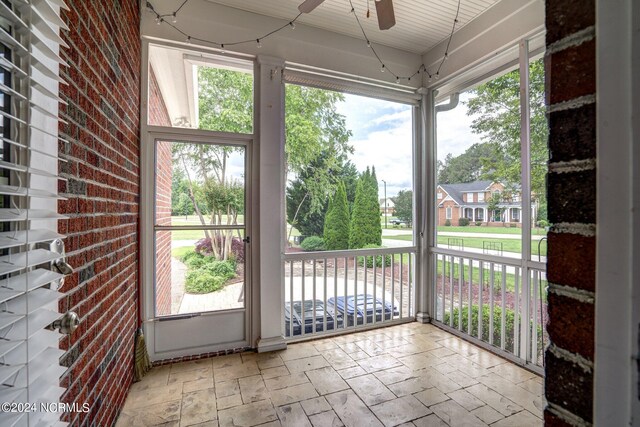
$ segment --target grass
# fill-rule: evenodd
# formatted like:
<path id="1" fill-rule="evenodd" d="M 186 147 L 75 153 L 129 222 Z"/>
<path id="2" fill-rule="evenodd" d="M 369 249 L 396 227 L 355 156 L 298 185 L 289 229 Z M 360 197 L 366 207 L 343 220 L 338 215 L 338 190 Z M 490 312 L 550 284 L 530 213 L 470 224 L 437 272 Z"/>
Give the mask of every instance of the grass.
<path id="1" fill-rule="evenodd" d="M 502 227 L 468 226 L 438 226 L 438 232 L 453 232 L 476 233 L 505 234 L 521 234 L 521 228 Z M 543 228 L 532 228 L 532 235 L 546 235 L 546 230 Z"/>
<path id="2" fill-rule="evenodd" d="M 171 216 L 171 225 L 176 225 L 180 226 L 185 225 L 201 225 L 201 221 L 197 215 L 190 215 L 186 217 L 182 215 L 183 216 Z M 237 220 L 237 224 L 244 224 L 244 215 L 238 215 Z M 204 215 L 205 219 L 207 222 L 211 219 L 209 215 Z M 223 215 L 222 222 L 226 225 L 226 215 Z"/>
<path id="3" fill-rule="evenodd" d="M 186 246 L 184 247 L 180 247 L 172 249 L 171 253 L 172 257 L 179 259 L 183 257 L 189 252 L 193 251 L 195 249 L 191 246 Z"/>
<path id="4" fill-rule="evenodd" d="M 506 252 L 521 253 L 521 241 L 518 239 L 504 239 L 463 237 L 464 248 L 472 248 L 483 249 L 483 242 L 501 242 L 503 251 Z M 412 241 L 412 236 L 408 235 L 399 235 L 397 236 L 385 236 L 385 239 L 409 241 Z M 540 251 L 542 256 L 546 256 L 547 250 L 547 241 L 542 241 L 540 245 Z M 448 245 L 448 240 L 452 237 L 445 236 L 438 236 L 438 244 Z M 537 256 L 538 254 L 538 245 L 536 241 L 532 245 L 532 255 Z"/>

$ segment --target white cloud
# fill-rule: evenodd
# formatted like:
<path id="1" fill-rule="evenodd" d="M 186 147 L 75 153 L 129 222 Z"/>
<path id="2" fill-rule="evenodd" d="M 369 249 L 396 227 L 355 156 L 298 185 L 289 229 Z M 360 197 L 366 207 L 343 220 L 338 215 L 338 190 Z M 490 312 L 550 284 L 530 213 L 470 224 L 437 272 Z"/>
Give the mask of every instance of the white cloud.
<path id="1" fill-rule="evenodd" d="M 346 116 L 347 125 L 354 133 L 354 137 L 350 142 L 355 149 L 351 159 L 359 171 L 363 171 L 368 167 L 375 166 L 378 182 L 380 186 L 379 195 L 383 197 L 384 186 L 382 180 L 387 181 L 387 197 L 394 196 L 400 190 L 412 188 L 412 145 L 413 131 L 411 107 L 407 105 L 350 95 L 346 95 L 345 102 L 338 104 L 338 111 Z"/>
<path id="2" fill-rule="evenodd" d="M 463 93 L 460 97 L 460 101 L 457 107 L 451 111 L 441 112 L 437 114 L 437 156 L 439 160 L 443 160 L 449 152 L 455 156 L 463 153 L 469 147 L 475 143 L 481 142 L 480 136 L 471 132 L 471 126 L 474 117 L 467 115 L 467 108 L 465 103 L 470 97 L 468 93 Z"/>

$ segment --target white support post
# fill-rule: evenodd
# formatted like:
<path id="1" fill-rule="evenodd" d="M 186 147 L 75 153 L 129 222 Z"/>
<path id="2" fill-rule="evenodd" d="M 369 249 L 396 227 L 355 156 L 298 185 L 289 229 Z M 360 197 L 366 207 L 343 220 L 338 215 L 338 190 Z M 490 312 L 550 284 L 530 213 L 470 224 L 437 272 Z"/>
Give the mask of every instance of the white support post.
<path id="1" fill-rule="evenodd" d="M 597 161 L 596 264 L 595 315 L 594 408 L 593 420 L 595 426 L 611 426 L 616 425 L 637 426 L 640 422 L 640 269 L 638 261 L 640 246 L 640 157 L 638 140 L 640 133 L 640 124 L 637 116 L 640 110 L 640 6 L 636 0 L 621 0 L 611 1 L 597 0 L 596 5 L 597 96 L 596 115 Z"/>
<path id="2" fill-rule="evenodd" d="M 520 357 L 528 362 L 531 358 L 529 352 L 531 338 L 530 323 L 530 271 L 526 264 L 531 258 L 531 214 L 530 153 L 530 113 L 529 90 L 529 44 L 527 40 L 521 40 L 519 44 L 520 97 L 520 126 L 521 160 L 522 204 L 525 208 L 522 212 L 522 255 L 523 261 L 522 282 L 521 342 Z"/>
<path id="3" fill-rule="evenodd" d="M 420 288 L 418 303 L 416 309 L 416 321 L 428 324 L 431 320 L 430 312 L 435 308 L 433 287 L 436 277 L 436 265 L 429 253 L 429 248 L 435 245 L 436 221 L 436 196 L 435 191 L 436 177 L 434 168 L 425 167 L 425 165 L 434 165 L 436 160 L 435 135 L 435 117 L 433 96 L 433 91 L 424 88 L 419 90 L 422 95 L 421 106 L 421 132 L 420 136 L 421 152 L 421 171 L 420 175 L 422 184 L 421 193 L 423 200 L 421 207 L 422 213 L 421 218 L 421 244 L 419 254 L 421 271 L 420 282 L 415 285 Z"/>
<path id="4" fill-rule="evenodd" d="M 259 353 L 287 348 L 283 335 L 284 315 L 284 305 L 283 266 L 281 255 L 283 251 L 284 185 L 285 162 L 284 157 L 284 90 L 282 82 L 283 59 L 268 57 L 258 57 L 258 81 L 259 165 L 259 240 L 255 239 L 259 246 L 259 278 L 258 282 L 260 297 L 260 336 L 257 346 Z"/>

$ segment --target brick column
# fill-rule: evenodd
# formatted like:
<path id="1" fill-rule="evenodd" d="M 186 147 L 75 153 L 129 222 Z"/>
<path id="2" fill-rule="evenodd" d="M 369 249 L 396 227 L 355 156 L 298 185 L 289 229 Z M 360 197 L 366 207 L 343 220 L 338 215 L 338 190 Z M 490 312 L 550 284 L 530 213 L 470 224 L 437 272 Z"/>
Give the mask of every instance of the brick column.
<path id="1" fill-rule="evenodd" d="M 547 327 L 551 343 L 546 351 L 546 373 L 545 392 L 548 404 L 545 410 L 545 423 L 552 426 L 583 425 L 593 421 L 594 304 L 595 292 L 596 153 L 595 86 L 596 53 L 595 46 L 595 0 L 547 0 L 546 5 L 546 88 L 549 117 L 549 142 L 548 209 L 550 221 L 553 225 L 548 236 L 548 272 L 549 288 L 548 303 L 549 317 Z"/>
<path id="2" fill-rule="evenodd" d="M 61 34 L 68 46 L 59 53 L 69 66 L 61 68 L 61 74 L 67 85 L 61 85 L 60 96 L 67 104 L 60 105 L 60 135 L 69 142 L 59 144 L 59 156 L 67 162 L 60 162 L 60 175 L 68 180 L 59 182 L 59 193 L 68 199 L 59 202 L 59 212 L 71 218 L 59 222 L 59 232 L 67 236 L 65 240 L 68 261 L 74 269 L 61 290 L 66 296 L 60 300 L 60 311 L 75 310 L 81 318 L 80 327 L 71 335 L 61 337 L 60 348 L 66 351 L 60 363 L 69 368 L 61 380 L 61 386 L 69 388 L 61 399 L 63 403 L 89 404 L 89 412 L 68 412 L 62 418 L 73 426 L 111 426 L 123 405 L 133 376 L 133 358 L 134 336 L 138 321 L 138 233 L 140 135 L 140 2 L 133 0 L 110 2 L 66 0 L 69 10 L 63 10 L 62 17 L 70 29 Z"/>

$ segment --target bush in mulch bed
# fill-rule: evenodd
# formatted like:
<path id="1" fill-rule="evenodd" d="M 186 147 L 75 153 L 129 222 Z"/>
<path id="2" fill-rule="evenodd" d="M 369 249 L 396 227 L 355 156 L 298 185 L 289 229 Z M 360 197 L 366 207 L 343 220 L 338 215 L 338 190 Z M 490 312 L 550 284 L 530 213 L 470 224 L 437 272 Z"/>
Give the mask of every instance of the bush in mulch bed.
<path id="1" fill-rule="evenodd" d="M 505 350 L 512 353 L 514 352 L 514 326 L 515 314 L 513 310 L 505 309 Z M 502 312 L 501 307 L 494 307 L 493 325 L 494 329 L 493 340 L 493 345 L 501 347 L 501 326 Z M 482 341 L 489 342 L 490 307 L 483 304 L 482 311 Z M 471 314 L 472 318 L 471 323 L 471 334 L 477 338 L 479 310 L 478 305 L 472 305 Z M 462 327 L 459 329 L 464 332 L 468 332 L 468 307 L 462 307 Z M 453 313 L 453 328 L 458 329 L 459 321 L 459 308 L 454 308 Z M 537 324 L 538 350 L 542 349 L 542 327 Z M 450 325 L 450 312 L 446 312 L 443 321 L 445 325 Z"/>

